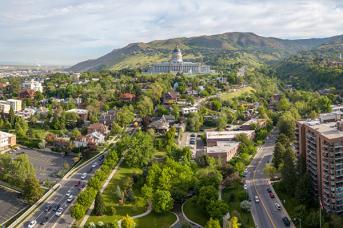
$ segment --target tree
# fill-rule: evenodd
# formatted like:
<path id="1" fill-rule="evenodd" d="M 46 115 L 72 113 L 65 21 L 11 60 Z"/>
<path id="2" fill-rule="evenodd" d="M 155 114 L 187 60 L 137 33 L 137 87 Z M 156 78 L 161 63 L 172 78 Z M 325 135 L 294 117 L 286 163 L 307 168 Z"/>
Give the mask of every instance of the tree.
<path id="1" fill-rule="evenodd" d="M 295 126 L 295 119 L 292 114 L 292 113 L 289 112 L 285 112 L 279 119 L 278 123 L 278 127 L 280 131 L 280 133 L 285 134 L 289 139 L 293 139 L 294 138 Z"/>
<path id="2" fill-rule="evenodd" d="M 282 183 L 287 193 L 288 193 L 291 195 L 295 194 L 294 193 L 294 189 L 289 187 L 289 186 L 293 186 L 296 181 L 296 173 L 294 163 L 294 153 L 291 148 L 290 146 L 286 149 L 285 154 L 283 160 L 283 165 L 281 171 L 282 179 Z"/>
<path id="3" fill-rule="evenodd" d="M 247 212 L 250 211 L 251 205 L 251 203 L 247 200 L 245 200 L 241 202 L 240 205 L 241 209 Z"/>
<path id="4" fill-rule="evenodd" d="M 231 226 L 229 227 L 234 228 L 239 228 L 240 224 L 238 222 L 238 218 L 235 216 L 233 216 L 230 220 L 230 224 Z"/>
<path id="5" fill-rule="evenodd" d="M 197 113 L 191 113 L 188 118 L 187 121 L 187 128 L 189 131 L 193 131 L 195 132 L 199 131 L 200 128 L 203 124 L 203 119 L 201 115 Z"/>
<path id="6" fill-rule="evenodd" d="M 279 142 L 278 141 L 275 145 L 273 156 L 273 157 L 272 161 L 275 168 L 278 169 L 281 163 L 282 163 L 282 159 L 285 153 L 285 149 L 286 150 L 284 146 Z"/>
<path id="7" fill-rule="evenodd" d="M 235 170 L 240 173 L 240 174 L 244 171 L 245 167 L 244 163 L 240 161 L 237 161 L 234 166 Z"/>
<path id="8" fill-rule="evenodd" d="M 105 207 L 102 196 L 100 192 L 101 191 L 98 191 L 95 199 L 94 210 L 94 214 L 98 216 L 100 216 L 104 214 L 105 212 Z"/>
<path id="9" fill-rule="evenodd" d="M 86 209 L 84 206 L 78 203 L 76 203 L 71 209 L 71 216 L 76 219 L 80 219 L 85 215 Z"/>
<path id="10" fill-rule="evenodd" d="M 132 136 L 127 136 L 120 142 L 118 142 L 119 146 L 120 146 L 124 156 L 126 164 L 131 167 L 142 167 L 148 164 L 148 163 L 151 159 L 154 152 L 155 151 L 153 143 L 153 137 L 145 132 L 139 131 L 137 133 Z"/>
<path id="11" fill-rule="evenodd" d="M 21 137 L 26 137 L 26 134 L 29 128 L 28 129 L 28 125 L 26 121 L 21 117 L 16 117 L 15 125 L 15 129 L 18 136 Z"/>
<path id="12" fill-rule="evenodd" d="M 169 191 L 161 190 L 157 189 L 153 197 L 153 208 L 156 213 L 163 213 L 168 211 L 172 209 L 174 204 L 173 199 Z"/>
<path id="13" fill-rule="evenodd" d="M 40 199 L 43 194 L 43 190 L 42 190 L 38 181 L 34 176 L 31 176 L 25 180 L 25 184 L 23 190 L 23 196 L 29 204 L 33 204 Z"/>
<path id="14" fill-rule="evenodd" d="M 121 221 L 121 227 L 124 228 L 134 228 L 136 227 L 136 223 L 135 223 L 133 218 L 128 215 L 127 215 L 123 217 Z"/>
<path id="15" fill-rule="evenodd" d="M 207 212 L 210 216 L 211 217 L 217 219 L 222 219 L 224 215 L 228 212 L 228 206 L 224 201 L 218 200 L 213 200 L 215 201 L 210 201 L 208 205 L 206 207 Z"/>
<path id="16" fill-rule="evenodd" d="M 295 197 L 300 203 L 304 204 L 309 207 L 314 206 L 316 201 L 314 200 L 313 199 L 313 195 L 315 195 L 312 184 L 310 175 L 306 172 L 306 173 L 298 175 L 295 191 Z"/>
<path id="17" fill-rule="evenodd" d="M 212 201 L 216 201 L 218 198 L 218 190 L 212 186 L 205 186 L 201 187 L 198 195 L 197 200 L 198 205 L 202 206 L 204 209 Z"/>
<path id="18" fill-rule="evenodd" d="M 173 104 L 172 107 L 172 115 L 176 118 L 174 119 L 178 120 L 180 116 L 180 109 L 178 105 L 177 104 Z"/>
<path id="19" fill-rule="evenodd" d="M 207 223 L 205 227 L 206 228 L 221 228 L 220 222 L 216 219 L 214 219 L 210 218 L 210 219 Z"/>
<path id="20" fill-rule="evenodd" d="M 274 178 L 277 171 L 275 167 L 270 164 L 266 164 L 264 168 L 264 173 L 271 179 L 273 179 Z"/>
<path id="21" fill-rule="evenodd" d="M 131 110 L 130 107 L 126 106 L 122 108 L 122 109 L 117 112 L 115 120 L 114 124 L 115 123 L 119 123 L 117 124 L 123 128 L 128 127 L 126 126 L 132 122 L 133 122 L 134 118 L 134 114 Z"/>
<path id="22" fill-rule="evenodd" d="M 142 118 L 144 118 L 150 115 L 152 115 L 153 111 L 154 111 L 154 107 L 153 102 L 150 98 L 151 97 L 143 96 L 140 100 L 137 105 L 137 109 L 139 114 Z"/>
<path id="23" fill-rule="evenodd" d="M 225 128 L 227 124 L 227 118 L 225 114 L 220 114 L 216 121 L 216 126 L 217 130 L 221 130 L 225 129 Z"/>
<path id="24" fill-rule="evenodd" d="M 76 128 L 74 128 L 71 132 L 71 137 L 73 140 L 77 139 L 77 137 L 81 136 L 81 132 Z"/>

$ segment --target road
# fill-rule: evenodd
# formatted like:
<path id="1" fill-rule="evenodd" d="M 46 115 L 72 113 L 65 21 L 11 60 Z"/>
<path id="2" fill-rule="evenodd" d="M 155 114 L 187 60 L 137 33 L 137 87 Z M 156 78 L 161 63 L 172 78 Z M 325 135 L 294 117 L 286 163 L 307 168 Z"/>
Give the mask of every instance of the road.
<path id="1" fill-rule="evenodd" d="M 277 135 L 274 130 L 266 141 L 266 143 L 260 148 L 252 161 L 248 167 L 248 172 L 246 178 L 246 183 L 248 187 L 247 191 L 251 200 L 251 210 L 254 220 L 255 224 L 257 228 L 277 228 L 286 227 L 282 220 L 283 217 L 287 217 L 290 219 L 287 213 L 272 187 L 270 184 L 269 180 L 265 175 L 263 171 L 265 165 L 271 161 L 274 148 L 275 142 Z M 267 191 L 267 188 L 271 188 L 276 198 L 272 199 Z M 281 208 L 279 211 L 275 205 L 276 202 L 280 204 Z M 259 203 L 255 203 L 255 196 L 258 196 L 260 201 Z M 292 223 L 290 227 L 295 227 Z"/>
<path id="2" fill-rule="evenodd" d="M 24 227 L 27 227 L 29 221 L 36 220 L 38 224 L 34 227 L 56 227 L 54 226 L 61 227 L 71 227 L 74 220 L 70 215 L 70 207 L 72 203 L 68 203 L 66 193 L 71 190 L 75 200 L 77 196 L 81 190 L 81 188 L 74 186 L 80 181 L 81 184 L 85 186 L 88 180 L 100 166 L 97 160 L 98 165 L 94 168 L 92 168 L 93 163 L 91 163 L 82 168 L 75 173 L 69 178 L 60 182 L 61 187 L 56 191 L 54 192 L 52 197 L 46 202 L 42 204 L 28 220 L 24 223 Z M 58 216 L 54 213 L 56 213 L 53 209 L 57 204 L 64 209 L 62 215 Z M 52 209 L 48 212 L 44 212 L 46 205 L 51 205 Z M 87 177 L 82 181 L 81 178 L 82 173 L 87 173 Z M 43 225 L 39 224 L 43 221 L 46 223 Z"/>

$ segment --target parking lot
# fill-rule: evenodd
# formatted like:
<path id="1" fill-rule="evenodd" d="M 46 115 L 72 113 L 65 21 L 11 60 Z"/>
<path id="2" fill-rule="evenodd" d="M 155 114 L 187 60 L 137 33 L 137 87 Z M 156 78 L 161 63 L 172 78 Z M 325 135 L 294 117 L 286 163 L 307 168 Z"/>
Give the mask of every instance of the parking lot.
<path id="1" fill-rule="evenodd" d="M 184 132 L 181 139 L 180 144 L 181 147 L 190 147 L 192 151 L 192 157 L 195 158 L 205 155 L 204 143 L 200 137 L 201 136 L 196 133 L 186 132 Z"/>
<path id="2" fill-rule="evenodd" d="M 16 214 L 27 206 L 19 197 L 18 193 L 10 191 L 4 188 L 0 187 L 0 224 L 4 223 L 5 222 Z"/>
<path id="3" fill-rule="evenodd" d="M 59 171 L 63 169 L 65 161 L 71 167 L 73 163 L 73 157 L 69 156 L 64 156 L 63 154 L 48 152 L 44 152 L 26 148 L 21 148 L 12 153 L 15 155 L 23 153 L 27 154 L 30 160 L 36 171 L 36 175 L 39 180 L 43 181 L 47 180 L 51 182 L 54 182 L 60 179 L 57 175 Z"/>

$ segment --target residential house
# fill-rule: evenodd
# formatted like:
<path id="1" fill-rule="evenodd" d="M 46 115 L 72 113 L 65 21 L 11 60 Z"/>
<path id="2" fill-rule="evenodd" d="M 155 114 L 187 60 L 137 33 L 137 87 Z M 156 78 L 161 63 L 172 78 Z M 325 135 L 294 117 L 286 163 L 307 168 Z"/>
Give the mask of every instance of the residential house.
<path id="1" fill-rule="evenodd" d="M 101 123 L 94 123 L 89 126 L 88 126 L 87 130 L 88 134 L 95 132 L 98 132 L 104 135 L 107 135 L 109 133 L 108 126 L 105 125 Z"/>
<path id="2" fill-rule="evenodd" d="M 195 113 L 199 110 L 195 107 L 184 107 L 186 108 L 182 108 L 181 111 L 183 115 L 187 115 L 191 113 Z"/>
<path id="3" fill-rule="evenodd" d="M 0 131 L 0 153 L 4 151 L 10 147 L 15 146 L 16 144 L 16 135 L 5 132 Z"/>
<path id="4" fill-rule="evenodd" d="M 176 103 L 178 98 L 178 94 L 176 92 L 172 91 L 165 93 L 163 97 L 163 104 L 168 105 L 170 105 Z"/>
<path id="5" fill-rule="evenodd" d="M 114 120 L 116 116 L 117 111 L 115 110 L 109 110 L 109 111 L 101 113 L 99 120 L 99 122 L 109 127 L 111 127 Z"/>
<path id="6" fill-rule="evenodd" d="M 153 129 L 157 132 L 162 133 L 164 133 L 168 131 L 170 126 L 169 123 L 164 115 L 161 117 L 153 118 L 151 123 L 148 126 L 149 129 Z"/>
<path id="7" fill-rule="evenodd" d="M 67 112 L 76 113 L 79 117 L 81 120 L 86 121 L 88 118 L 88 110 L 84 109 L 72 109 L 65 112 Z"/>
<path id="8" fill-rule="evenodd" d="M 131 101 L 135 100 L 136 96 L 135 94 L 129 93 L 125 93 L 121 94 L 119 99 L 124 102 L 133 102 Z"/>
<path id="9" fill-rule="evenodd" d="M 20 98 L 24 98 L 33 99 L 35 96 L 36 92 L 34 90 L 30 89 L 25 89 L 21 91 L 20 94 Z"/>

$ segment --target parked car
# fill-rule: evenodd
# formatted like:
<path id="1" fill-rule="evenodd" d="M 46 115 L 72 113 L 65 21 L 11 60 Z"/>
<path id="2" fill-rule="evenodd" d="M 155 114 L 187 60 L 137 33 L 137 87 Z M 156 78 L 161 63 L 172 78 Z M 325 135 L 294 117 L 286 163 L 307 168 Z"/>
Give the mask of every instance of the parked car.
<path id="1" fill-rule="evenodd" d="M 290 226 L 290 222 L 288 218 L 287 217 L 283 217 L 282 220 L 285 226 L 289 227 Z"/>
<path id="2" fill-rule="evenodd" d="M 269 188 L 267 188 L 267 192 L 270 193 L 273 191 Z"/>
<path id="3" fill-rule="evenodd" d="M 60 216 L 62 213 L 64 209 L 61 207 L 56 211 L 55 215 L 58 216 Z"/>
<path id="4" fill-rule="evenodd" d="M 65 195 L 68 197 L 72 194 L 72 190 L 70 188 Z"/>
<path id="5" fill-rule="evenodd" d="M 281 205 L 279 203 L 275 202 L 275 205 L 276 209 L 281 210 Z"/>
<path id="6" fill-rule="evenodd" d="M 56 204 L 53 209 L 53 211 L 57 211 L 60 207 L 61 205 L 60 204 Z"/>
<path id="7" fill-rule="evenodd" d="M 51 205 L 48 204 L 48 206 L 47 204 L 44 210 L 45 212 L 49 212 L 51 209 Z"/>
<path id="8" fill-rule="evenodd" d="M 48 220 L 49 217 L 47 216 L 45 216 L 44 219 L 41 220 L 40 225 L 45 225 Z"/>
<path id="9" fill-rule="evenodd" d="M 78 180 L 75 184 L 75 187 L 78 187 L 81 183 L 80 179 L 79 182 Z"/>
<path id="10" fill-rule="evenodd" d="M 271 191 L 269 194 L 270 198 L 275 198 L 275 196 Z"/>
<path id="11" fill-rule="evenodd" d="M 258 196 L 256 194 L 255 198 L 255 202 L 258 203 L 260 202 L 258 201 L 260 201 Z"/>
<path id="12" fill-rule="evenodd" d="M 87 173 L 83 173 L 81 176 L 81 180 L 83 180 L 87 177 Z"/>
<path id="13" fill-rule="evenodd" d="M 73 201 L 74 197 L 73 195 L 70 195 L 67 200 L 68 203 L 71 203 Z"/>
<path id="14" fill-rule="evenodd" d="M 99 164 L 96 162 L 94 162 L 91 167 L 94 168 Z"/>
<path id="15" fill-rule="evenodd" d="M 248 187 L 247 184 L 244 184 L 243 188 L 245 189 L 243 190 L 247 190 Z"/>
<path id="16" fill-rule="evenodd" d="M 37 223 L 37 221 L 36 220 L 32 220 L 28 225 L 28 228 L 33 228 Z"/>

